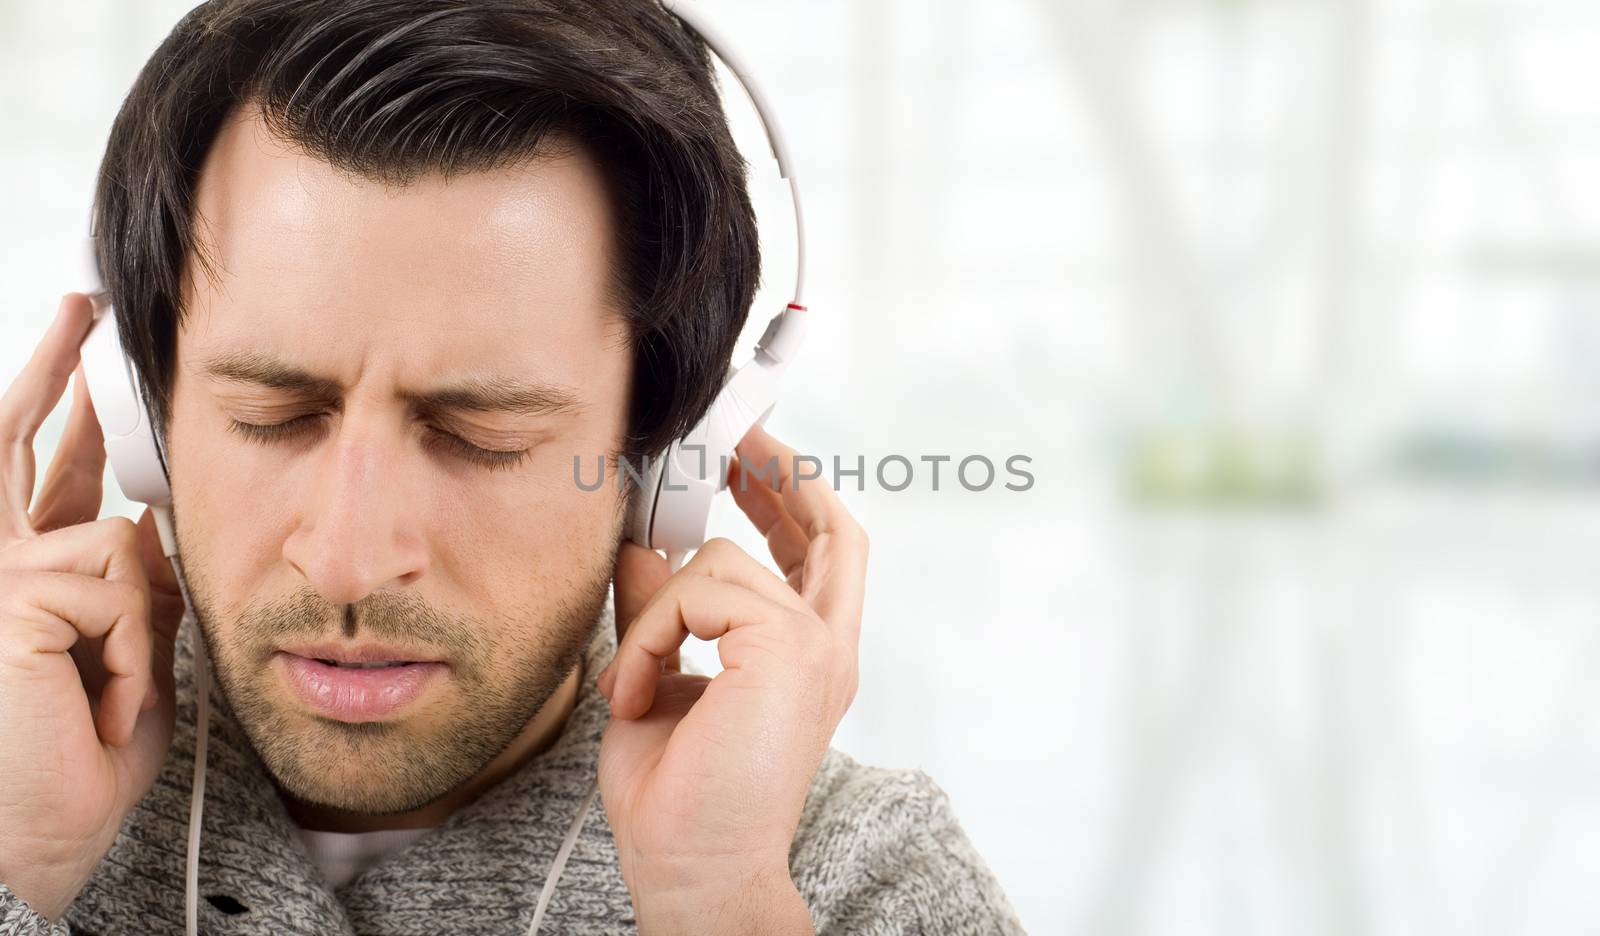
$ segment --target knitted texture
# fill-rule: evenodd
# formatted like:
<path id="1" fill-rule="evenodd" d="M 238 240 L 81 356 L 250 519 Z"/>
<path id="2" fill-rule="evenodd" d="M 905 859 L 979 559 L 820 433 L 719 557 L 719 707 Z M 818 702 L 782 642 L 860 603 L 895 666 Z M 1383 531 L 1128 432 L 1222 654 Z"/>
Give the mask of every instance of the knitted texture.
<path id="1" fill-rule="evenodd" d="M 4 884 L 0 882 L 0 936 L 68 936 L 68 929 L 65 924 L 52 925 L 35 911 Z"/>
<path id="2" fill-rule="evenodd" d="M 440 933 L 525 934 L 548 867 L 595 776 L 599 745 L 610 711 L 594 680 L 617 649 L 610 603 L 588 652 L 578 701 L 556 742 L 508 778 L 417 841 L 385 857 L 336 892 L 321 878 L 253 748 L 213 683 L 204 827 L 201 845 L 199 926 L 202 933 L 247 936 L 420 936 Z M 945 793 L 922 771 L 870 768 L 831 748 L 813 779 L 790 855 L 791 874 L 819 934 L 1020 933 L 1022 929 L 1000 886 L 959 826 Z M 179 712 L 173 746 L 153 789 L 132 810 L 114 843 L 60 925 L 54 926 L 0 884 L 0 936 L 156 936 L 183 933 L 185 850 L 194 746 L 192 654 L 188 639 L 179 639 L 176 667 Z M 598 801 L 587 817 L 550 903 L 541 933 L 593 936 L 638 932 L 606 814 Z"/>

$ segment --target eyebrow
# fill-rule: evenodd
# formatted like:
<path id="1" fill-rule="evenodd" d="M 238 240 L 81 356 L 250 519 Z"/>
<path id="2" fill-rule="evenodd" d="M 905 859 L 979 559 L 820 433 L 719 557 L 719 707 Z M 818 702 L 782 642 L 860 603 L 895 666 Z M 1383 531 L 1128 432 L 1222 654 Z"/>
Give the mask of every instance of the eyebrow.
<path id="1" fill-rule="evenodd" d="M 202 371 L 213 378 L 230 382 L 253 384 L 272 389 L 288 391 L 323 402 L 337 402 L 343 392 L 336 381 L 314 375 L 304 370 L 258 352 L 230 352 L 209 359 L 202 364 Z"/>
<path id="2" fill-rule="evenodd" d="M 454 384 L 422 392 L 402 390 L 396 396 L 424 412 L 470 411 L 487 413 L 502 412 L 530 416 L 556 415 L 581 410 L 581 400 L 571 388 L 544 382 L 524 382 L 502 377 L 472 377 Z M 338 383 L 259 352 L 230 352 L 204 361 L 201 370 L 216 379 L 287 391 L 329 405 L 337 404 L 343 394 Z"/>
<path id="3" fill-rule="evenodd" d="M 499 377 L 487 378 L 472 378 L 456 384 L 421 393 L 402 391 L 398 395 L 424 412 L 451 411 L 504 412 L 528 416 L 541 416 L 568 413 L 582 408 L 577 396 L 570 388 L 542 382 L 526 383 Z"/>

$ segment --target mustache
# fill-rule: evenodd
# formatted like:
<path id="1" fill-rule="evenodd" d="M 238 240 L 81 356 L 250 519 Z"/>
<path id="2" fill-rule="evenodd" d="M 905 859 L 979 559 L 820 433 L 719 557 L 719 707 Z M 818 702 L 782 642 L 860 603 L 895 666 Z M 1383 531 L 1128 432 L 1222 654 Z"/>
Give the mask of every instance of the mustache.
<path id="1" fill-rule="evenodd" d="M 268 656 L 284 643 L 321 641 L 337 635 L 346 638 L 421 647 L 433 650 L 469 674 L 483 669 L 490 649 L 482 636 L 484 628 L 471 619 L 442 612 L 414 593 L 376 592 L 352 604 L 336 605 L 324 600 L 311 586 L 304 586 L 284 597 L 246 607 L 237 621 L 238 639 Z"/>

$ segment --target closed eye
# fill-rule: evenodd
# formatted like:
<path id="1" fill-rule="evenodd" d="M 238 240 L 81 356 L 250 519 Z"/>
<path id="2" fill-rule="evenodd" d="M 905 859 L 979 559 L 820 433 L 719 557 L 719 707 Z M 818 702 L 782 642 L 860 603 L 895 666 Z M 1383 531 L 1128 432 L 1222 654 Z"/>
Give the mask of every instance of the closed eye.
<path id="1" fill-rule="evenodd" d="M 529 453 L 530 449 L 508 450 L 487 449 L 474 444 L 452 433 L 428 426 L 426 437 L 430 446 L 445 454 L 488 469 L 509 469 L 521 463 Z M 253 442 L 264 445 L 310 439 L 325 428 L 323 424 L 326 414 L 313 413 L 296 417 L 279 423 L 257 424 L 230 419 L 228 428 Z"/>
<path id="2" fill-rule="evenodd" d="M 317 428 L 316 421 L 322 418 L 322 414 L 307 414 L 278 423 L 270 424 L 256 424 L 230 419 L 228 428 L 254 442 L 269 443 L 308 435 Z"/>

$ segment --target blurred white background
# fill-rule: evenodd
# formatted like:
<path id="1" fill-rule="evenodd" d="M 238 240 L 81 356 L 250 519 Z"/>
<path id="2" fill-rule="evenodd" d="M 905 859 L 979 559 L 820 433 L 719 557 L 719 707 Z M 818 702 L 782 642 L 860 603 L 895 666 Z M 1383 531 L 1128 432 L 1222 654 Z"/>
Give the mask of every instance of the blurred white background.
<path id="1" fill-rule="evenodd" d="M 771 427 L 806 452 L 868 462 L 899 453 L 920 466 L 908 491 L 844 491 L 874 539 L 860 692 L 835 742 L 865 762 L 926 769 L 946 790 L 1032 933 L 1562 934 L 1600 931 L 1591 875 L 1600 862 L 1600 629 L 1600 407 L 1600 312 L 1600 6 L 1575 0 L 847 0 L 706 0 L 762 68 L 804 169 L 813 237 L 813 342 Z M 79 248 L 106 130 L 137 69 L 185 10 L 187 0 L 0 0 L 0 178 L 0 374 L 9 383 L 66 290 L 83 286 Z M 770 253 L 760 318 L 781 307 L 790 269 L 784 198 L 742 98 L 731 108 L 753 164 Z M 921 455 L 1030 456 L 1033 490 L 966 492 L 944 471 L 935 493 Z M 714 531 L 761 547 L 728 504 Z M 64 410 L 40 434 L 40 459 L 51 453 Z"/>

